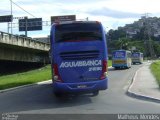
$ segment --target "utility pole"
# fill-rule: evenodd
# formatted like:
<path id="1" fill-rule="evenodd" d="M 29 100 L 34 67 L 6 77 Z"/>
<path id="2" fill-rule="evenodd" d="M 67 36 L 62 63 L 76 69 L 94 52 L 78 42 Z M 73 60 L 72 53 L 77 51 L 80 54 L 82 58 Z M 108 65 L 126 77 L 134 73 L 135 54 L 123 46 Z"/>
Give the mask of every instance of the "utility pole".
<path id="1" fill-rule="evenodd" d="M 12 16 L 11 20 L 12 18 L 11 23 L 11 35 L 12 33 L 12 22 L 13 18 L 12 5 L 12 0 L 10 0 L 11 10 L 11 16 Z"/>
<path id="2" fill-rule="evenodd" d="M 89 18 L 87 16 L 86 21 L 89 21 Z"/>
<path id="3" fill-rule="evenodd" d="M 9 23 L 8 21 L 8 34 L 9 32 L 9 27 L 10 29 Z"/>
<path id="4" fill-rule="evenodd" d="M 149 24 L 148 19 L 149 13 L 145 13 L 144 20 L 144 40 L 145 50 L 146 56 L 148 53 L 152 60 L 155 56 L 154 50 L 151 38 L 151 26 Z"/>
<path id="5" fill-rule="evenodd" d="M 25 35 L 27 38 L 27 29 L 28 25 L 27 27 L 28 23 L 27 24 L 28 20 L 28 17 L 26 17 L 28 16 L 24 17 L 25 21 Z"/>

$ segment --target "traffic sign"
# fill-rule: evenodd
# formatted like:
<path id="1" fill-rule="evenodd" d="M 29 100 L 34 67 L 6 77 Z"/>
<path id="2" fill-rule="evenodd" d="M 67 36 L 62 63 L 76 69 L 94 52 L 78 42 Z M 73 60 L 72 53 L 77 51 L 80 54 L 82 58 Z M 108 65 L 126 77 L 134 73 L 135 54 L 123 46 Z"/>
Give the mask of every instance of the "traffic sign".
<path id="1" fill-rule="evenodd" d="M 55 22 L 59 22 L 70 21 L 75 21 L 76 19 L 76 15 L 65 15 L 63 16 L 51 16 L 51 24 Z"/>
<path id="2" fill-rule="evenodd" d="M 13 16 L 11 15 L 6 15 L 4 16 L 0 16 L 0 22 L 12 22 L 12 20 Z"/>
<path id="3" fill-rule="evenodd" d="M 33 31 L 38 30 L 42 30 L 42 18 L 34 18 L 30 19 L 27 18 L 23 19 L 19 19 L 19 31 L 26 31 L 27 28 L 27 31 Z"/>

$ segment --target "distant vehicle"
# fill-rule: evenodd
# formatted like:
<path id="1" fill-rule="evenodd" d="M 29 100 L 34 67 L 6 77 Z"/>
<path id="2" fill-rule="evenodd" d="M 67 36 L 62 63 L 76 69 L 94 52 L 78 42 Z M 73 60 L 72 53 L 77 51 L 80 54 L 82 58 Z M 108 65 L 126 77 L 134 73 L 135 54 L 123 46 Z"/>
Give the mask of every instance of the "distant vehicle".
<path id="1" fill-rule="evenodd" d="M 112 57 L 112 67 L 116 68 L 114 69 L 123 68 L 130 68 L 132 63 L 131 60 L 131 51 L 123 50 L 115 50 L 114 52 L 113 50 Z"/>
<path id="2" fill-rule="evenodd" d="M 108 56 L 106 42 L 105 33 L 101 23 L 96 21 L 75 21 L 71 22 L 63 22 L 53 24 L 51 28 L 51 36 L 50 40 L 51 46 L 51 62 L 52 66 L 51 67 L 53 72 L 52 73 L 53 89 L 56 96 L 58 97 L 66 93 L 73 93 L 77 94 L 82 93 L 93 93 L 94 95 L 98 95 L 99 91 L 99 90 L 103 90 L 107 89 L 108 85 L 107 70 L 107 54 Z"/>
<path id="3" fill-rule="evenodd" d="M 20 34 L 22 35 L 18 35 L 21 37 L 28 37 L 26 35 Z"/>
<path id="4" fill-rule="evenodd" d="M 139 52 L 133 52 L 132 55 L 132 64 L 136 64 L 137 63 L 142 64 L 143 62 L 143 53 Z"/>
<path id="5" fill-rule="evenodd" d="M 30 37 L 26 37 L 28 36 L 22 34 L 18 36 L 20 37 L 29 39 L 33 39 Z"/>

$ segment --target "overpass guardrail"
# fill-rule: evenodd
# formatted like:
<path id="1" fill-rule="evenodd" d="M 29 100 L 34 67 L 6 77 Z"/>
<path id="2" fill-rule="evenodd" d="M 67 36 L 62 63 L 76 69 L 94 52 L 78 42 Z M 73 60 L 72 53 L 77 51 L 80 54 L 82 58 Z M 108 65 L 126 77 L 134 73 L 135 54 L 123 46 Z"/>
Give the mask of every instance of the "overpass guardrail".
<path id="1" fill-rule="evenodd" d="M 45 51 L 49 51 L 50 47 L 50 44 L 48 43 L 38 41 L 28 37 L 24 37 L 17 35 L 13 35 L 8 33 L 2 32 L 0 30 L 0 43 L 8 44 L 13 45 L 24 47 L 35 49 Z"/>

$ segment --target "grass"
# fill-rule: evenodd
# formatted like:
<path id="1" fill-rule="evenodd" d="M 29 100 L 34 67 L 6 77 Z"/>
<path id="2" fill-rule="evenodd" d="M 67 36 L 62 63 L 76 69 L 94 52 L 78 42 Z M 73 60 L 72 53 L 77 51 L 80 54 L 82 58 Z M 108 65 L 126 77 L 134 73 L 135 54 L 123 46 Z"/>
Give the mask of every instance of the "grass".
<path id="1" fill-rule="evenodd" d="M 158 84 L 159 84 L 160 87 L 160 61 L 155 61 L 157 62 L 152 63 L 150 67 L 152 72 L 156 79 Z"/>
<path id="2" fill-rule="evenodd" d="M 112 60 L 108 60 L 108 67 L 111 66 L 112 66 Z"/>
<path id="3" fill-rule="evenodd" d="M 50 65 L 48 65 L 44 67 L 36 70 L 29 71 L 27 72 L 14 74 L 10 75 L 0 76 L 0 90 L 9 88 L 14 87 L 20 86 L 23 85 L 30 84 L 43 81 L 51 79 L 51 70 Z"/>

